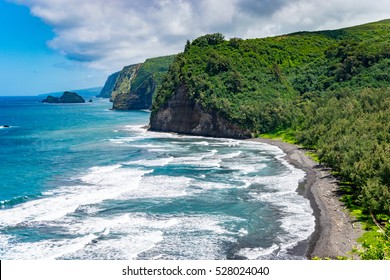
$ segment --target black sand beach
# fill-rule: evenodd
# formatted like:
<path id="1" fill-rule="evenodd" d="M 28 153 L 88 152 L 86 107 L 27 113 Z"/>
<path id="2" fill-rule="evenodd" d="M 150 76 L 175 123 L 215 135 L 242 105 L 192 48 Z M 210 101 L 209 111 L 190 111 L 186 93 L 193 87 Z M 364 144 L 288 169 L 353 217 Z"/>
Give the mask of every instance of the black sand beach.
<path id="1" fill-rule="evenodd" d="M 346 256 L 353 248 L 357 246 L 357 238 L 361 236 L 363 232 L 360 223 L 353 218 L 340 200 L 340 196 L 339 187 L 335 178 L 330 174 L 328 169 L 318 164 L 305 154 L 305 151 L 301 149 L 296 145 L 291 144 L 276 140 L 258 138 L 250 140 L 277 146 L 286 153 L 286 160 L 295 166 L 305 171 L 306 175 L 305 185 L 302 194 L 309 199 L 315 215 L 316 221 L 315 231 L 308 241 L 306 254 L 309 259 L 315 257 L 326 258 L 324 257 L 335 258 L 338 256 Z"/>

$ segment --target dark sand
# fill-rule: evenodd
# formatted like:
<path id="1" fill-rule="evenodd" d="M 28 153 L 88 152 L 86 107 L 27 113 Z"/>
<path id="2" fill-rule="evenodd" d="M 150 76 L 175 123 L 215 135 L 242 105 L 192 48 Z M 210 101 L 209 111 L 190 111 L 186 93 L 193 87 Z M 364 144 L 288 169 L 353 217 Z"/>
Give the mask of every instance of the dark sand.
<path id="1" fill-rule="evenodd" d="M 283 142 L 278 140 L 264 139 L 257 138 L 251 140 L 276 146 L 283 150 L 286 154 L 286 160 L 296 167 L 305 171 L 306 175 L 305 187 L 302 195 L 308 198 L 313 209 L 316 221 L 315 231 L 309 239 L 306 247 L 307 252 L 306 255 L 309 259 L 316 256 L 323 258 L 328 257 L 333 259 L 339 256 L 344 256 L 353 257 L 347 254 L 354 248 L 358 246 L 356 239 L 363 234 L 362 225 L 353 218 L 340 200 L 340 191 L 336 179 L 330 174 L 328 169 L 318 164 L 305 154 L 305 151 L 301 149 L 296 145 Z"/>

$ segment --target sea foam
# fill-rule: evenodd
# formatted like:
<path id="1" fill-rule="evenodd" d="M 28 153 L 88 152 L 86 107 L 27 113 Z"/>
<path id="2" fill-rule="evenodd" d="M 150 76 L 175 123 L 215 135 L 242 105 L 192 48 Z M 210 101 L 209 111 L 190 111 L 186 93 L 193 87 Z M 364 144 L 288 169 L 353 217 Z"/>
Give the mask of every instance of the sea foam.
<path id="1" fill-rule="evenodd" d="M 143 176 L 151 171 L 131 169 L 126 169 L 119 165 L 112 165 L 114 166 L 96 167 L 91 168 L 87 174 L 80 177 L 81 182 L 86 184 L 61 187 L 50 192 L 51 195 L 38 199 L 19 204 L 12 208 L 0 211 L 0 226 L 16 225 L 23 222 L 46 221 L 58 219 L 69 213 L 72 213 L 81 205 L 95 204 L 103 201 L 109 199 L 117 198 L 122 195 L 138 187 L 139 183 Z"/>
<path id="2" fill-rule="evenodd" d="M 93 162 L 84 170 L 80 169 L 61 184 L 44 190 L 39 198 L 29 197 L 26 201 L 22 200 L 15 205 L 4 199 L 0 213 L 0 257 L 6 259 L 226 259 L 231 248 L 241 248 L 234 254 L 252 259 L 284 257 L 289 249 L 308 237 L 314 229 L 314 218 L 308 201 L 296 192 L 299 182 L 304 179 L 305 174 L 287 163 L 281 150 L 270 145 L 238 140 L 186 136 L 148 131 L 142 125 L 128 125 L 115 128 L 115 132 L 101 139 L 98 146 L 90 145 L 95 149 L 103 149 L 107 145 L 113 153 L 106 153 L 106 165 Z M 254 224 L 273 224 L 275 230 L 267 243 L 263 244 L 257 235 L 262 229 L 252 229 Z M 268 211 L 277 211 L 276 219 L 266 220 Z M 89 144 L 84 142 L 83 151 L 88 152 Z M 71 146 L 70 151 L 76 152 L 80 151 Z"/>

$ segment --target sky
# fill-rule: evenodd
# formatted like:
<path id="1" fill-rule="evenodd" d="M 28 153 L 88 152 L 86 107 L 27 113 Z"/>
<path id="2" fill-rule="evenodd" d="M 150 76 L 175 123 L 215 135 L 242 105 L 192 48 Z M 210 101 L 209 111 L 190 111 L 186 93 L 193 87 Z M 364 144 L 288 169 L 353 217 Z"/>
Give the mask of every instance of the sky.
<path id="1" fill-rule="evenodd" d="M 299 31 L 311 31 L 341 28 L 390 18 L 390 0 L 207 0 L 23 0 L 0 0 L 0 95 L 29 95 L 102 86 L 109 74 L 121 70 L 124 66 L 142 62 L 147 58 L 173 54 L 183 51 L 186 40 L 192 40 L 205 34 L 219 32 L 223 33 L 225 37 L 256 38 L 278 35 Z"/>

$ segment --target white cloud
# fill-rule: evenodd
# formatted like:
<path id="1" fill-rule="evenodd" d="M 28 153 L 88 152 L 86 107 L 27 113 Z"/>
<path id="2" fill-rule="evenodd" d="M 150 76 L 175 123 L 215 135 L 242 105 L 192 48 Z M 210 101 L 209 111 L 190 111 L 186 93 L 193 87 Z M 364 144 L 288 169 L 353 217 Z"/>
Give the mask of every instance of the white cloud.
<path id="1" fill-rule="evenodd" d="M 86 64 L 90 67 L 112 72 L 132 63 L 142 62 L 145 58 L 176 53 L 183 50 L 185 39 L 192 39 L 207 33 L 222 32 L 227 37 L 260 37 L 305 30 L 333 29 L 382 19 L 390 17 L 390 9 L 389 0 L 379 0 L 375 1 L 365 0 L 264 0 L 112 0 L 13 0 L 18 3 L 29 7 L 33 15 L 38 17 L 52 27 L 56 35 L 47 45 L 76 63 Z"/>
<path id="2" fill-rule="evenodd" d="M 377 21 L 383 19 L 390 18 L 390 4 L 388 0 L 367 1 L 365 0 L 345 0 L 341 1 L 337 0 L 318 1 L 304 0 L 299 0 L 285 6 L 276 13 L 271 19 L 279 24 L 281 32 L 291 32 L 301 30 L 314 30 L 335 29 L 365 23 L 372 21 Z"/>

